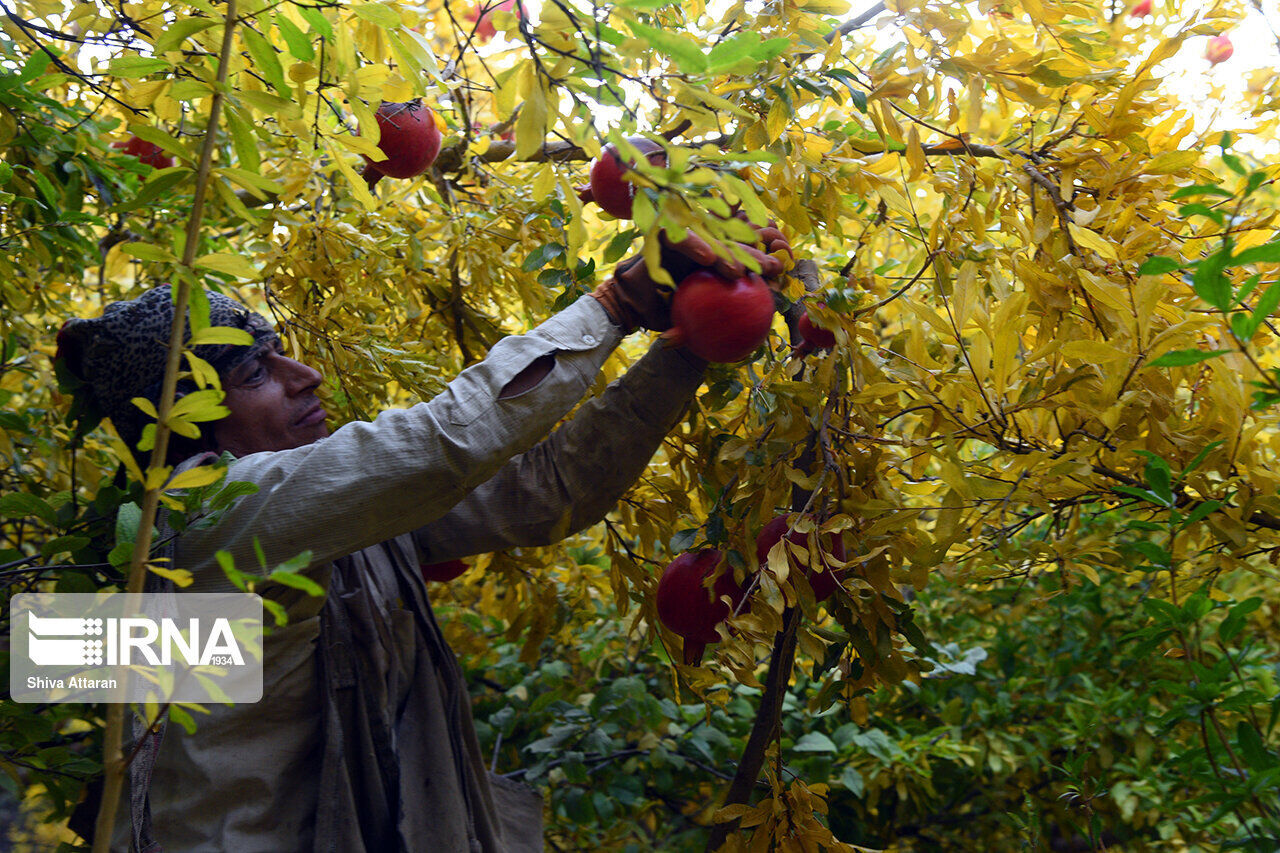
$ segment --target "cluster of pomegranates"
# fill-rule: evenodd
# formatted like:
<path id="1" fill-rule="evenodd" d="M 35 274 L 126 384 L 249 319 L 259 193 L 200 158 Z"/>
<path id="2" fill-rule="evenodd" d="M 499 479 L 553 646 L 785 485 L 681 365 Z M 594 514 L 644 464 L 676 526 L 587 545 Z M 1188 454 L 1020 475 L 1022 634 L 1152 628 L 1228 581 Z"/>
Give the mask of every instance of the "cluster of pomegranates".
<path id="1" fill-rule="evenodd" d="M 736 581 L 732 567 L 726 565 L 720 569 L 725 554 L 716 548 L 682 553 L 666 567 L 659 581 L 655 601 L 658 616 L 663 625 L 683 639 L 683 662 L 688 665 L 698 665 L 707 645 L 721 639 L 716 628 L 741 606 L 750 586 L 750 577 L 744 585 Z M 831 563 L 845 563 L 846 555 L 843 541 L 839 534 L 828 534 L 825 539 L 825 554 L 822 559 L 823 570 L 817 573 L 805 566 L 805 574 L 819 603 L 829 598 L 840 585 L 844 568 Z M 759 567 L 767 566 L 769 553 L 782 539 L 801 547 L 808 547 L 808 535 L 792 529 L 793 515 L 779 515 L 762 528 L 756 539 L 756 556 Z M 788 548 L 786 554 L 791 571 L 800 568 L 795 554 Z"/>
<path id="2" fill-rule="evenodd" d="M 672 329 L 664 335 L 671 344 L 685 346 L 692 353 L 710 362 L 731 363 L 745 359 L 767 339 L 774 311 L 773 293 L 761 276 L 750 273 L 731 279 L 709 270 L 698 270 L 679 282 L 671 304 Z M 606 146 L 591 168 L 589 185 L 580 191 L 579 196 L 585 202 L 593 202 L 618 219 L 631 219 L 637 185 L 628 176 L 635 171 L 634 162 L 625 160 L 615 145 Z M 832 331 L 815 325 L 806 312 L 798 322 L 803 341 L 796 351 L 802 355 L 815 349 L 828 349 L 836 344 Z M 638 135 L 626 141 L 654 165 L 666 165 L 666 152 L 659 143 Z"/>

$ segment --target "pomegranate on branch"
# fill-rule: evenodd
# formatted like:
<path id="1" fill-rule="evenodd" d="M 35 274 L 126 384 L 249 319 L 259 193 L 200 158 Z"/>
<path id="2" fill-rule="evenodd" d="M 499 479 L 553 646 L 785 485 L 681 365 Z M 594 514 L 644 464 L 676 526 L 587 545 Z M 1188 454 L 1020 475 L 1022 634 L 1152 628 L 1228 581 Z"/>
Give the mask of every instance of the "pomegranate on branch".
<path id="1" fill-rule="evenodd" d="M 797 531 L 787 532 L 792 515 L 784 514 L 773 519 L 763 527 L 757 537 L 757 561 L 762 568 L 767 566 L 769 551 L 785 536 L 787 541 L 808 549 L 808 535 Z M 815 598 L 819 603 L 832 595 L 841 581 L 844 572 L 843 567 L 833 567 L 823 558 L 823 571 L 817 572 L 805 566 L 805 574 L 814 592 Z M 829 554 L 834 560 L 844 563 L 846 556 L 843 538 L 837 533 L 830 533 L 825 537 Z M 796 556 L 788 549 L 786 553 L 792 571 L 799 569 Z"/>
<path id="2" fill-rule="evenodd" d="M 634 168 L 634 161 L 623 161 L 616 147 L 611 144 L 606 146 L 590 170 L 590 186 L 578 194 L 584 202 L 594 201 L 604 210 L 619 219 L 631 219 L 636 185 L 626 177 Z M 666 153 L 660 144 L 644 137 L 636 136 L 626 140 L 654 165 L 666 165 Z"/>
<path id="3" fill-rule="evenodd" d="M 385 157 L 377 161 L 364 154 L 367 165 L 362 174 L 371 188 L 383 177 L 402 179 L 413 178 L 426 172 L 435 160 L 441 147 L 442 137 L 433 112 L 418 100 L 405 103 L 383 102 L 374 114 L 381 135 L 377 146 Z"/>
<path id="4" fill-rule="evenodd" d="M 475 24 L 474 31 L 475 37 L 481 44 L 486 43 L 496 36 L 497 30 L 492 19 L 493 13 L 500 11 L 515 11 L 521 21 L 526 20 L 525 10 L 518 0 L 500 0 L 496 3 L 482 2 L 467 13 L 467 20 Z"/>
<path id="5" fill-rule="evenodd" d="M 774 306 L 773 293 L 761 276 L 749 273 L 730 280 L 708 270 L 698 270 L 681 281 L 671 302 L 672 329 L 665 335 L 672 344 L 686 346 L 693 354 L 710 362 L 731 363 L 745 359 L 766 340 L 772 321 Z"/>
<path id="6" fill-rule="evenodd" d="M 424 581 L 447 582 L 458 577 L 468 569 L 469 565 L 461 559 L 457 559 L 434 563 L 420 563 L 420 571 Z"/>
<path id="7" fill-rule="evenodd" d="M 115 141 L 110 147 L 120 150 L 125 154 L 137 157 L 139 161 L 147 165 L 160 169 L 171 167 L 175 164 L 174 158 L 166 153 L 162 148 L 154 143 L 144 140 L 134 134 L 127 141 Z"/>
<path id="8" fill-rule="evenodd" d="M 836 345 L 836 338 L 834 332 L 829 329 L 815 324 L 807 310 L 801 316 L 797 325 L 797 330 L 802 339 L 801 343 L 797 348 L 798 353 L 803 354 L 816 349 L 830 349 Z"/>
<path id="9" fill-rule="evenodd" d="M 1230 38 L 1224 34 L 1209 39 L 1204 56 L 1212 65 L 1216 65 L 1227 60 L 1233 55 L 1234 49 Z"/>
<path id="10" fill-rule="evenodd" d="M 707 644 L 717 642 L 720 638 L 715 628 L 732 614 L 728 600 L 736 610 L 745 596 L 745 590 L 734 580 L 732 568 L 726 566 L 709 591 L 705 583 L 724 559 L 722 552 L 713 548 L 681 554 L 666 567 L 659 582 L 656 595 L 656 606 L 659 619 L 670 630 L 684 638 L 683 662 L 688 665 L 698 665 Z"/>

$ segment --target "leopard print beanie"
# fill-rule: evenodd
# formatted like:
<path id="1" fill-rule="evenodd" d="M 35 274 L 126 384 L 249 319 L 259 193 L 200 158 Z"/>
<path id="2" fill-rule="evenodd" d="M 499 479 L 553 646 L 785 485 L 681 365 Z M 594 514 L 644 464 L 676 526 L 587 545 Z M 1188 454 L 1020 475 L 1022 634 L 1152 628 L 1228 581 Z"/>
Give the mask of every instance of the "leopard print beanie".
<path id="1" fill-rule="evenodd" d="M 67 320 L 57 335 L 56 358 L 74 380 L 74 395 L 87 414 L 109 417 L 119 434 L 131 447 L 135 446 L 150 418 L 130 401 L 139 395 L 157 403 L 162 384 L 174 307 L 168 283 L 147 291 L 135 299 L 108 304 L 100 318 Z M 273 346 L 277 336 L 269 321 L 234 300 L 215 292 L 207 292 L 211 326 L 228 326 L 248 331 L 256 341 L 252 347 L 216 344 L 194 346 L 193 353 L 211 364 L 222 377 L 265 346 Z"/>

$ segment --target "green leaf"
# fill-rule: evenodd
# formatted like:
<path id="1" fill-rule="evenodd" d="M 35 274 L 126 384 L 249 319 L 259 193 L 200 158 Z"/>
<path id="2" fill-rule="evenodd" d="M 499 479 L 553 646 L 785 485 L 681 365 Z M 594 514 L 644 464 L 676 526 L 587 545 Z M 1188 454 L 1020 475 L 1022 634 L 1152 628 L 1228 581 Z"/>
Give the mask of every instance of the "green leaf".
<path id="1" fill-rule="evenodd" d="M 762 42 L 758 33 L 747 30 L 716 45 L 710 52 L 707 58 L 708 62 L 708 71 L 714 73 L 731 68 L 744 60 L 755 59 L 755 52 Z"/>
<path id="2" fill-rule="evenodd" d="M 267 580 L 300 590 L 313 597 L 322 597 L 326 594 L 324 588 L 313 580 L 293 571 L 288 571 L 281 569 L 277 569 L 267 576 Z"/>
<path id="3" fill-rule="evenodd" d="M 277 15 L 276 24 L 291 53 L 297 60 L 309 62 L 315 58 L 315 50 L 309 38 L 285 15 Z"/>
<path id="4" fill-rule="evenodd" d="M 152 244 L 132 242 L 121 245 L 121 252 L 125 254 L 145 261 L 174 263 L 178 260 L 168 248 Z"/>
<path id="5" fill-rule="evenodd" d="M 1176 367 L 1192 365 L 1226 354 L 1229 350 L 1202 351 L 1198 350 L 1174 350 L 1165 353 L 1147 364 L 1151 367 Z"/>
<path id="6" fill-rule="evenodd" d="M 334 39 L 334 32 L 331 24 L 324 16 L 318 8 L 299 5 L 294 7 L 301 17 L 308 22 L 312 32 L 317 33 L 322 37 L 330 40 Z"/>
<path id="7" fill-rule="evenodd" d="M 1244 166 L 1242 162 L 1238 156 L 1226 153 L 1225 149 L 1221 157 L 1224 164 L 1233 171 L 1240 175 L 1245 175 L 1249 172 Z"/>
<path id="8" fill-rule="evenodd" d="M 240 31 L 254 64 L 257 73 L 266 77 L 276 91 L 283 95 L 289 93 L 290 89 L 285 80 L 283 69 L 276 50 L 263 35 L 250 27 L 242 27 Z"/>
<path id="9" fill-rule="evenodd" d="M 685 34 L 651 27 L 632 21 L 628 25 L 636 37 L 646 42 L 653 50 L 674 60 L 680 71 L 687 74 L 699 74 L 706 73 L 708 69 L 708 59 L 697 41 Z"/>
<path id="10" fill-rule="evenodd" d="M 1277 765 L 1277 759 L 1268 749 L 1256 729 L 1247 720 L 1242 720 L 1237 723 L 1236 736 L 1236 741 L 1240 751 L 1254 770 L 1266 770 Z"/>
<path id="11" fill-rule="evenodd" d="M 1231 257 L 1225 266 L 1233 267 L 1251 263 L 1280 263 L 1280 239 L 1246 249 Z"/>
<path id="12" fill-rule="evenodd" d="M 108 73 L 115 77 L 124 78 L 138 78 L 162 71 L 172 70 L 173 64 L 164 59 L 155 57 L 128 56 L 111 59 L 107 65 Z"/>
<path id="13" fill-rule="evenodd" d="M 1181 264 L 1171 258 L 1160 256 L 1151 256 L 1138 268 L 1138 275 L 1160 275 L 1172 272 L 1181 269 Z"/>
<path id="14" fill-rule="evenodd" d="M 170 51 L 180 49 L 183 42 L 190 37 L 209 28 L 222 24 L 221 20 L 198 17 L 180 17 L 173 23 L 168 25 L 160 36 L 156 39 L 153 50 L 155 54 L 160 54 Z"/>
<path id="15" fill-rule="evenodd" d="M 183 166 L 175 166 L 153 172 L 137 195 L 132 199 L 124 202 L 115 208 L 116 212 L 126 212 L 146 205 L 180 184 L 195 173 L 192 170 Z"/>
<path id="16" fill-rule="evenodd" d="M 1231 198 L 1232 193 L 1216 185 L 1208 184 L 1198 184 L 1181 188 L 1174 193 L 1170 198 L 1173 200 L 1200 195 L 1212 195 Z"/>
<path id="17" fill-rule="evenodd" d="M 260 273 L 247 258 L 235 253 L 212 253 L 198 258 L 193 265 L 198 269 L 206 269 L 240 278 L 252 280 L 257 279 Z"/>
<path id="18" fill-rule="evenodd" d="M 1215 209 L 1201 203 L 1190 203 L 1179 208 L 1179 212 L 1185 219 L 1195 215 L 1205 216 L 1221 226 L 1225 223 L 1225 214 L 1221 211 Z"/>
<path id="19" fill-rule="evenodd" d="M 614 264 L 624 256 L 631 246 L 638 234 L 633 228 L 619 233 L 612 238 L 605 251 L 604 260 L 605 264 Z"/>
<path id="20" fill-rule="evenodd" d="M 851 766 L 846 766 L 843 770 L 840 777 L 840 784 L 852 793 L 855 797 L 861 797 L 864 792 L 864 781 L 858 770 Z"/>
<path id="21" fill-rule="evenodd" d="M 1149 489 L 1164 501 L 1165 505 L 1171 505 L 1173 500 L 1171 488 L 1172 474 L 1166 461 L 1148 451 L 1143 451 L 1142 454 L 1148 458 L 1144 471 L 1144 478 Z"/>
<path id="22" fill-rule="evenodd" d="M 834 742 L 825 734 L 816 731 L 806 733 L 795 744 L 794 751 L 801 752 L 834 753 L 838 751 Z"/>
<path id="23" fill-rule="evenodd" d="M 123 543 L 135 543 L 142 516 L 141 509 L 137 503 L 130 502 L 121 505 L 118 509 L 116 518 L 115 535 L 118 542 Z"/>
<path id="24" fill-rule="evenodd" d="M 1148 598 L 1143 601 L 1142 605 L 1149 615 L 1158 622 L 1177 624 L 1181 622 L 1183 614 L 1179 608 L 1168 602 L 1158 599 Z"/>
<path id="25" fill-rule="evenodd" d="M 54 538 L 44 543 L 41 548 L 41 555 L 47 559 L 62 553 L 72 553 L 81 549 L 88 545 L 91 541 L 88 537 L 75 535 L 67 535 Z"/>
<path id="26" fill-rule="evenodd" d="M 356 15 L 382 28 L 395 28 L 400 26 L 402 22 L 399 14 L 391 7 L 382 3 L 368 3 L 352 8 Z"/>
<path id="27" fill-rule="evenodd" d="M 1184 529 L 1202 520 L 1209 515 L 1221 508 L 1222 501 L 1211 500 L 1202 502 L 1197 505 L 1182 523 L 1182 528 Z"/>
<path id="28" fill-rule="evenodd" d="M 1169 552 L 1153 542 L 1147 541 L 1136 541 L 1131 543 L 1132 547 L 1144 556 L 1154 565 L 1158 567 L 1165 566 L 1169 563 L 1171 558 Z"/>
<path id="29" fill-rule="evenodd" d="M 35 516 L 51 524 L 55 523 L 55 510 L 48 502 L 34 495 L 22 492 L 16 492 L 0 496 L 0 515 L 15 518 Z"/>
<path id="30" fill-rule="evenodd" d="M 1222 273 L 1227 262 L 1226 248 L 1200 262 L 1197 267 L 1193 279 L 1193 286 L 1197 294 L 1205 301 L 1221 311 L 1225 311 L 1230 307 L 1232 299 L 1232 287 L 1230 279 Z"/>
<path id="31" fill-rule="evenodd" d="M 239 109 L 231 108 L 226 111 L 227 129 L 230 135 L 240 168 L 251 171 L 259 171 L 261 163 L 259 149 L 259 143 L 253 132 L 251 120 L 246 118 Z"/>
<path id="32" fill-rule="evenodd" d="M 1198 452 L 1182 471 L 1179 475 L 1179 481 L 1200 466 L 1212 450 L 1223 444 L 1223 440 L 1215 440 L 1207 445 Z"/>
<path id="33" fill-rule="evenodd" d="M 526 272 L 531 272 L 544 266 L 552 260 L 564 254 L 565 246 L 554 243 L 548 243 L 537 248 L 528 255 L 522 265 L 522 269 Z"/>

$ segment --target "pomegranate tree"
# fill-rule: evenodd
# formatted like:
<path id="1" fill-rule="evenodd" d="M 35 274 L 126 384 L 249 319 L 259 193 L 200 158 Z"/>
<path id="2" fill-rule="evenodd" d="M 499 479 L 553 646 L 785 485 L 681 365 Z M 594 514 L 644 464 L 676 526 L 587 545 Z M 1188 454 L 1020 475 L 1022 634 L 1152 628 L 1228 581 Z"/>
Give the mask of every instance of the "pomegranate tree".
<path id="1" fill-rule="evenodd" d="M 402 179 L 413 178 L 426 172 L 435 160 L 441 147 L 442 137 L 433 112 L 419 101 L 405 103 L 383 102 L 374 114 L 381 135 L 377 146 L 385 158 L 376 161 L 365 154 L 367 165 L 362 174 L 371 188 L 383 177 Z"/>
<path id="2" fill-rule="evenodd" d="M 793 530 L 787 533 L 793 516 L 785 514 L 773 519 L 763 527 L 757 537 L 757 561 L 762 568 L 767 564 L 769 551 L 785 536 L 787 541 L 803 547 L 809 548 L 807 534 Z M 824 558 L 822 562 L 823 570 L 819 573 L 806 566 L 805 574 L 814 592 L 816 600 L 820 602 L 831 596 L 840 583 L 844 573 L 843 567 L 833 566 Z M 843 539 L 839 534 L 832 533 L 826 536 L 826 549 L 830 556 L 841 563 L 845 561 L 846 555 Z M 793 571 L 799 569 L 796 556 L 788 550 L 787 554 L 790 567 Z"/>
<path id="3" fill-rule="evenodd" d="M 728 598 L 734 609 L 742 602 L 746 592 L 734 579 L 732 568 L 726 566 L 709 590 L 706 583 L 723 560 L 723 554 L 718 549 L 682 553 L 666 567 L 657 587 L 656 602 L 658 617 L 667 628 L 684 639 L 683 662 L 688 665 L 698 665 L 707 644 L 716 642 L 720 639 L 715 627 L 731 615 L 730 604 L 723 599 Z"/>
<path id="4" fill-rule="evenodd" d="M 636 185 L 625 176 L 635 167 L 633 162 L 624 162 L 614 145 L 607 145 L 590 170 L 590 186 L 579 194 L 584 201 L 593 201 L 610 214 L 620 219 L 631 219 Z M 629 138 L 628 142 L 655 165 L 666 165 L 666 155 L 661 145 L 647 138 L 638 136 Z"/>
<path id="5" fill-rule="evenodd" d="M 759 275 L 749 274 L 733 279 L 728 279 L 708 270 L 699 270 L 689 275 L 679 284 L 671 304 L 672 329 L 665 334 L 673 344 L 686 346 L 692 353 L 710 362 L 729 363 L 743 360 L 764 342 L 771 326 L 774 309 L 773 293 Z"/>

